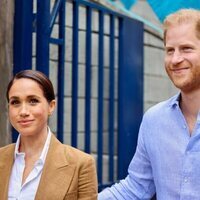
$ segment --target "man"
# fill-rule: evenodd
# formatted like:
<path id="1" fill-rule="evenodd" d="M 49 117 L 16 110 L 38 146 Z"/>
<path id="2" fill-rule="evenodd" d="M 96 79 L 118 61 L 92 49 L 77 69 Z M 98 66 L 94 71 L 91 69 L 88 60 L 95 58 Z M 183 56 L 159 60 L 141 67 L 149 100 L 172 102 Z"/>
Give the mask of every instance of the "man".
<path id="1" fill-rule="evenodd" d="M 169 77 L 176 87 L 180 89 L 180 93 L 166 101 L 160 103 L 148 110 L 144 115 L 139 132 L 138 144 L 136 152 L 130 164 L 127 177 L 116 184 L 100 193 L 98 199 L 101 200 L 125 200 L 142 200 L 151 199 L 155 192 L 158 200 L 200 200 L 200 115 L 199 111 L 200 107 L 200 11 L 189 9 L 183 9 L 170 15 L 164 20 L 164 43 L 166 52 L 165 57 L 165 68 Z"/>

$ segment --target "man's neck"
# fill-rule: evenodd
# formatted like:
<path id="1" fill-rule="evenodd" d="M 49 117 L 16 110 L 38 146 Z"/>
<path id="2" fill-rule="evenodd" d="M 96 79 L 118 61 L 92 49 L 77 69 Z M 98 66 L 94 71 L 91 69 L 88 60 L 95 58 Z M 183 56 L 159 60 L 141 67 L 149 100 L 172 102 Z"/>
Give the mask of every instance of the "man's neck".
<path id="1" fill-rule="evenodd" d="M 200 109 L 200 91 L 192 91 L 194 92 L 187 93 L 181 92 L 180 107 L 184 116 L 186 120 L 191 134 L 194 128 L 197 118 L 198 113 Z"/>

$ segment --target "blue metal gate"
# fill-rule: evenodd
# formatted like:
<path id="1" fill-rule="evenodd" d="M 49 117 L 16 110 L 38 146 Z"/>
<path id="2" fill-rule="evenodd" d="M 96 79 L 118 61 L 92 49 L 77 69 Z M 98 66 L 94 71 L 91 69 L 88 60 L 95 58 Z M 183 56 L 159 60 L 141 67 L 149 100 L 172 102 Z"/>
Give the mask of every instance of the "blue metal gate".
<path id="1" fill-rule="evenodd" d="M 85 13 L 86 28 L 85 33 L 85 87 L 84 106 L 85 110 L 84 121 L 84 151 L 90 153 L 96 154 L 97 162 L 99 189 L 111 184 L 117 180 L 125 177 L 127 173 L 127 168 L 135 151 L 139 126 L 143 112 L 143 24 L 104 7 L 87 1 L 79 0 L 70 1 L 56 0 L 51 5 L 50 0 L 15 0 L 14 46 L 14 63 L 13 74 L 23 69 L 36 69 L 41 71 L 48 75 L 51 68 L 50 61 L 50 44 L 58 45 L 57 79 L 57 98 L 58 102 L 57 115 L 57 126 L 56 131 L 58 139 L 64 143 L 64 123 L 65 125 L 64 109 L 66 105 L 64 102 L 65 96 L 65 84 L 66 78 L 65 74 L 66 38 L 66 19 L 72 16 L 72 58 L 71 62 L 72 66 L 71 121 L 71 146 L 78 147 L 77 142 L 79 138 L 78 131 L 78 112 L 80 108 L 78 103 L 79 77 L 80 62 L 79 61 L 80 54 L 79 50 L 80 39 L 79 35 L 80 31 L 80 7 L 85 7 Z M 96 152 L 91 151 L 91 144 L 95 142 L 91 138 L 92 114 L 91 105 L 92 107 L 92 62 L 94 49 L 92 38 L 94 33 L 98 36 L 97 55 L 97 78 L 98 82 L 97 93 L 97 142 Z M 105 47 L 107 44 L 109 48 L 108 56 L 109 63 L 107 67 L 109 71 L 109 81 L 108 88 L 109 94 L 106 100 L 109 106 L 106 114 L 108 123 L 108 133 L 104 140 L 104 121 L 105 99 L 104 95 L 105 85 Z M 107 167 L 108 178 L 106 181 L 102 178 L 105 172 L 104 165 L 104 157 L 105 153 L 108 159 L 108 169 Z M 93 16 L 93 12 L 97 13 L 98 19 L 97 29 L 93 31 L 92 26 L 95 22 Z M 55 23 L 58 27 L 58 32 L 57 37 L 53 37 L 52 34 Z M 66 9 L 67 4 L 72 5 L 72 13 L 70 16 Z M 108 150 L 104 152 L 105 141 L 107 142 Z M 16 137 L 16 133 L 13 131 L 13 141 Z M 109 20 L 108 27 L 104 26 Z M 35 55 L 32 47 L 35 46 Z M 104 37 L 108 38 L 107 43 Z M 115 116 L 118 116 L 115 122 Z M 113 171 L 117 168 L 117 172 Z"/>

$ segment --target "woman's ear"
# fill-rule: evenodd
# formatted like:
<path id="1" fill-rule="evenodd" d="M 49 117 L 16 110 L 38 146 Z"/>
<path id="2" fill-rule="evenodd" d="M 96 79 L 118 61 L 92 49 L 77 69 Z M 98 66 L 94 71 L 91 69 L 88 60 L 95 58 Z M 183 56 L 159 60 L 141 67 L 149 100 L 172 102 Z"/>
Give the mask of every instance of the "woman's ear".
<path id="1" fill-rule="evenodd" d="M 56 105 L 56 101 L 54 100 L 52 100 L 49 104 L 49 111 L 48 115 L 51 116 L 54 111 Z"/>

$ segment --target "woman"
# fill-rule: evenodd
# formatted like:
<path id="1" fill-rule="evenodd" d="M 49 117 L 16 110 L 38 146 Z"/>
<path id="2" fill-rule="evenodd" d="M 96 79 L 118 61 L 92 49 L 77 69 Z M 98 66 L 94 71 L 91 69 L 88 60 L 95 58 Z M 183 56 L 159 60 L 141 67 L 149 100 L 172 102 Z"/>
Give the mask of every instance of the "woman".
<path id="1" fill-rule="evenodd" d="M 94 159 L 89 155 L 67 145 L 61 144 L 51 132 L 47 124 L 49 116 L 53 113 L 55 106 L 55 97 L 52 84 L 48 78 L 41 72 L 30 70 L 24 70 L 15 75 L 9 84 L 7 90 L 7 94 L 9 118 L 12 125 L 18 132 L 19 134 L 16 144 L 10 144 L 0 149 L 0 200 L 8 200 L 15 199 L 22 200 L 60 200 L 67 199 L 71 200 L 76 199 L 84 200 L 89 199 L 93 200 L 97 199 L 97 180 Z"/>

